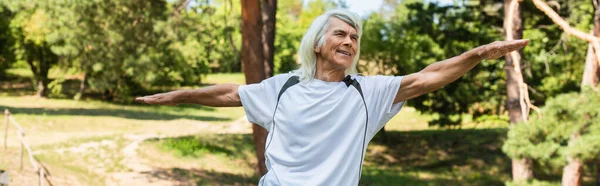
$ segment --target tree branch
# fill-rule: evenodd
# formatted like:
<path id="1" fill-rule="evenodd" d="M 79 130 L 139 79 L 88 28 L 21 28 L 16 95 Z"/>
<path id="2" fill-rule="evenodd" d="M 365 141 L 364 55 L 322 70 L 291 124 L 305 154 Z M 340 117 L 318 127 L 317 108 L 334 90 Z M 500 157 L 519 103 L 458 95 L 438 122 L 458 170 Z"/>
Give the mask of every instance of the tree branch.
<path id="1" fill-rule="evenodd" d="M 598 63 L 600 64 L 600 38 L 594 36 L 578 30 L 573 28 L 563 19 L 551 8 L 544 1 L 540 0 L 533 0 L 534 3 L 536 7 L 546 14 L 546 15 L 552 19 L 552 21 L 559 25 L 566 33 L 587 41 L 593 46 L 595 55 Z"/>

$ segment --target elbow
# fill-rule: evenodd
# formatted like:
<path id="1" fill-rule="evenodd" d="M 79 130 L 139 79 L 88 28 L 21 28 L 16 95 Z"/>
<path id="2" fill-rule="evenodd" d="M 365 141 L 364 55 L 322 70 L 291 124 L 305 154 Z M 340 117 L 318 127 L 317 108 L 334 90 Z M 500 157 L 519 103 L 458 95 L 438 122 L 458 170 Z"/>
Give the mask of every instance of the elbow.
<path id="1" fill-rule="evenodd" d="M 224 100 L 225 99 L 228 106 L 242 106 L 241 101 L 238 90 L 239 86 L 240 85 L 230 84 L 227 86 L 229 87 L 229 91 L 223 96 L 225 96 Z"/>
<path id="2" fill-rule="evenodd" d="M 413 98 L 416 97 L 432 92 L 440 88 L 441 88 L 442 85 L 439 84 L 429 78 L 424 78 L 424 79 L 415 85 L 419 87 L 415 90 L 418 90 Z"/>

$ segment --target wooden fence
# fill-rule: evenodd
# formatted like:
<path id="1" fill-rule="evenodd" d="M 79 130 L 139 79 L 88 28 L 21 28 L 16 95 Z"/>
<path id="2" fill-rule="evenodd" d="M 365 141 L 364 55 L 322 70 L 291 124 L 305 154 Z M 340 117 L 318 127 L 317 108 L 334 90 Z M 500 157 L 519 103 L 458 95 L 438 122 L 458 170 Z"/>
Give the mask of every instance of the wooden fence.
<path id="1" fill-rule="evenodd" d="M 46 180 L 51 186 L 52 184 L 46 176 L 48 171 L 41 163 L 34 158 L 33 153 L 29 145 L 25 139 L 25 133 L 23 129 L 19 124 L 12 116 L 9 110 L 7 108 L 4 112 L 5 116 L 5 125 L 4 148 L 5 152 L 7 148 L 7 139 L 8 135 L 9 123 L 13 125 L 13 126 L 17 128 L 17 135 L 21 145 L 20 152 L 20 169 L 23 170 L 23 161 L 24 151 L 27 151 L 29 161 L 34 170 L 37 170 L 37 173 L 39 173 L 39 185 L 44 186 Z"/>

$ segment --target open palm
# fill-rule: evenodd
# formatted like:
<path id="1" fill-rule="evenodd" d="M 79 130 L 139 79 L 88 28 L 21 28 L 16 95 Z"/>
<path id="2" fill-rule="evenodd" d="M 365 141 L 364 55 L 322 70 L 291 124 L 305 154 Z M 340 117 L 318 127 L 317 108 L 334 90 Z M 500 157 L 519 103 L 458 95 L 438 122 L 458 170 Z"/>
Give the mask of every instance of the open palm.
<path id="1" fill-rule="evenodd" d="M 496 41 L 489 44 L 478 47 L 480 48 L 478 54 L 482 59 L 496 59 L 501 57 L 507 54 L 512 51 L 514 51 L 522 48 L 528 44 L 530 40 L 526 39 L 521 39 L 523 40 L 500 41 Z"/>
<path id="2" fill-rule="evenodd" d="M 177 105 L 174 100 L 174 93 L 172 92 L 168 93 L 162 93 L 148 96 L 140 97 L 136 98 L 135 101 L 143 103 L 152 104 L 164 105 L 173 106 Z"/>

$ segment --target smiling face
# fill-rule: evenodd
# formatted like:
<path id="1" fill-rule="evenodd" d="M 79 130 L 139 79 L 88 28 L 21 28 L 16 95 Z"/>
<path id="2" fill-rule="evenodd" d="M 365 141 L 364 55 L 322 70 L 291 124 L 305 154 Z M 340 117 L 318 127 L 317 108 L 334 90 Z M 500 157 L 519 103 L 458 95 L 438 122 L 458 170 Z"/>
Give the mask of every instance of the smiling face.
<path id="1" fill-rule="evenodd" d="M 315 47 L 315 51 L 317 54 L 317 61 L 325 63 L 327 64 L 321 64 L 336 70 L 344 70 L 350 68 L 353 62 L 353 60 L 357 52 L 359 36 L 356 30 L 352 26 L 337 18 L 330 18 L 329 22 L 328 27 L 324 36 L 325 40 L 325 44 L 319 47 Z"/>

